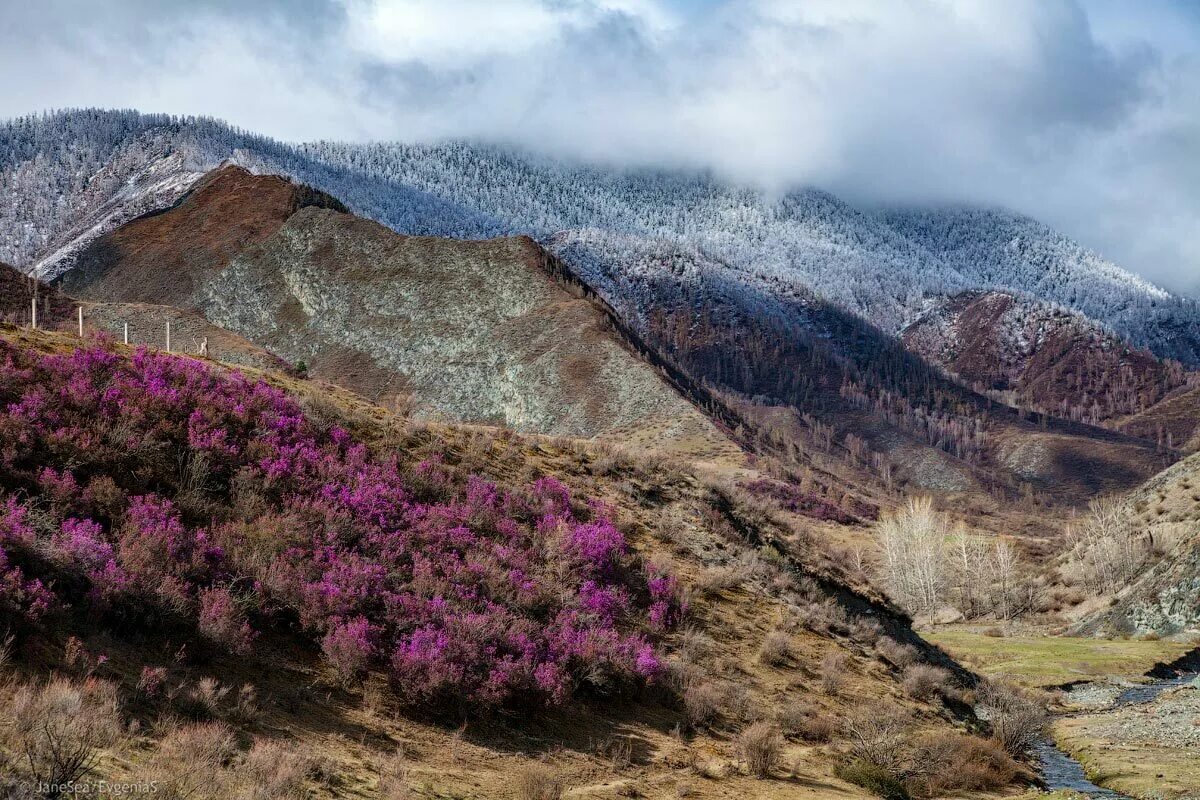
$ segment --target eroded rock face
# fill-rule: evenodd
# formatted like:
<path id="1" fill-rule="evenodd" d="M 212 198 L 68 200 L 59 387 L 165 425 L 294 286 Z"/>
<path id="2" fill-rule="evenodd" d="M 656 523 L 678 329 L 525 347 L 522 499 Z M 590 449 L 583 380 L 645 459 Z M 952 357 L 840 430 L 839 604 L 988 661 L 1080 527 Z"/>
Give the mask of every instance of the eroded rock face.
<path id="1" fill-rule="evenodd" d="M 521 430 L 560 435 L 595 436 L 632 426 L 667 425 L 678 433 L 705 436 L 716 434 L 708 421 L 664 383 L 653 368 L 620 346 L 599 308 L 536 268 L 537 246 L 525 237 L 470 241 L 401 236 L 376 223 L 328 210 L 306 208 L 297 213 L 273 236 L 244 252 L 204 289 L 199 304 L 209 320 L 264 345 L 290 361 L 305 361 L 312 372 L 378 399 L 400 392 L 410 393 L 431 415 L 460 420 L 503 424 Z"/>

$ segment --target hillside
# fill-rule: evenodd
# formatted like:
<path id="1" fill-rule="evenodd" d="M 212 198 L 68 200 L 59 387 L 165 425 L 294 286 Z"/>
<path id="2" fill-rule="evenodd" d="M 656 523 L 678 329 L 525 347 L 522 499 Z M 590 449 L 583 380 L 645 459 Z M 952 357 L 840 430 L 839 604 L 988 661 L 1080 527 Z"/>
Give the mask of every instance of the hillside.
<path id="1" fill-rule="evenodd" d="M 1139 350 L 1083 317 L 1010 292 L 967 292 L 945 299 L 901 331 L 905 346 L 958 376 L 978 390 L 993 394 L 1012 403 L 1068 419 L 1096 424 L 1145 411 L 1186 382 L 1185 370 L 1176 362 L 1162 362 L 1147 351 Z"/>
<path id="2" fill-rule="evenodd" d="M 1129 537 L 1138 555 L 1131 575 L 1116 594 L 1110 607 L 1092 614 L 1076 625 L 1079 630 L 1091 633 L 1104 632 L 1169 635 L 1200 631 L 1200 456 L 1192 455 L 1168 468 L 1128 495 L 1112 513 L 1108 526 L 1115 535 Z"/>
<path id="3" fill-rule="evenodd" d="M 59 283 L 86 302 L 88 321 L 102 329 L 132 321 L 139 337 L 150 327 L 157 342 L 169 318 L 175 320 L 176 342 L 193 351 L 205 336 L 217 357 L 261 367 L 223 329 L 323 378 L 385 403 L 415 404 L 420 414 L 452 420 L 500 424 L 524 431 L 589 437 L 607 436 L 632 446 L 685 451 L 696 457 L 740 461 L 740 451 L 684 399 L 612 329 L 613 319 L 596 303 L 543 269 L 541 248 L 526 238 L 477 242 L 401 236 L 377 224 L 346 214 L 336 200 L 274 176 L 257 176 L 229 165 L 204 176 L 178 203 L 103 234 L 84 249 Z M 196 309 L 215 330 L 199 328 L 187 309 Z"/>
<path id="4" fill-rule="evenodd" d="M 1149 409 L 1120 419 L 1116 424 L 1118 428 L 1134 435 L 1158 440 L 1185 452 L 1194 452 L 1200 449 L 1200 389 L 1194 374 L 1186 385 L 1177 389 Z"/>
<path id="5" fill-rule="evenodd" d="M 590 448 L 485 429 L 415 427 L 344 392 L 270 372 L 243 377 L 216 364 L 108 345 L 77 350 L 73 336 L 0 330 L 0 428 L 23 435 L 26 447 L 0 453 L 1 614 L 16 637 L 7 648 L 5 702 L 27 739 L 0 734 L 6 781 L 48 762 L 45 750 L 22 761 L 38 730 L 20 727 L 37 718 L 84 747 L 95 778 L 156 781 L 185 796 L 355 797 L 458 796 L 529 798 L 531 781 L 564 786 L 575 796 L 787 797 L 806 790 L 858 799 L 867 795 L 832 772 L 863 751 L 850 732 L 883 714 L 908 741 L 929 743 L 912 789 L 919 794 L 997 789 L 1025 774 L 1005 754 L 961 728 L 972 719 L 957 694 L 975 680 L 914 634 L 903 614 L 820 559 L 821 543 L 761 505 L 747 506 L 730 490 L 661 464 L 629 462 Z M 73 702 L 73 727 L 56 711 L 59 702 Z M 61 678 L 47 686 L 34 682 L 53 668 Z M 911 681 L 918 665 L 934 683 Z"/>

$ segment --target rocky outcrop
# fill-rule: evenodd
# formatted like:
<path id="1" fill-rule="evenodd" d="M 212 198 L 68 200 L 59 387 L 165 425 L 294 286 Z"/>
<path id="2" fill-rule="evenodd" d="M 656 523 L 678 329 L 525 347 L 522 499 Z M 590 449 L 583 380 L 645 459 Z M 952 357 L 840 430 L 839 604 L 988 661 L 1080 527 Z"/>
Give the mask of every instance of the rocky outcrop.
<path id="1" fill-rule="evenodd" d="M 409 393 L 430 415 L 459 420 L 502 424 L 524 431 L 591 437 L 653 428 L 663 441 L 700 438 L 716 442 L 722 438 L 710 422 L 666 384 L 657 370 L 622 346 L 603 311 L 573 288 L 536 267 L 538 246 L 524 237 L 476 241 L 401 236 L 376 223 L 328 210 L 307 207 L 290 218 L 275 235 L 245 251 L 202 291 L 200 306 L 210 320 L 260 343 L 292 362 L 304 361 L 312 373 L 379 399 L 395 393 Z"/>

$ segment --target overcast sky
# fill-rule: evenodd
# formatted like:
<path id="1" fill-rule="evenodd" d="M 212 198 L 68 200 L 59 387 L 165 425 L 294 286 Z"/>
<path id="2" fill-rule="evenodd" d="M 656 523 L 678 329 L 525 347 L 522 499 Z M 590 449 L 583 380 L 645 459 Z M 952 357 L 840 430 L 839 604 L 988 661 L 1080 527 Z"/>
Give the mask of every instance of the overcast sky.
<path id="1" fill-rule="evenodd" d="M 858 203 L 969 202 L 1004 205 L 1048 221 L 1118 262 L 1172 288 L 1200 292 L 1200 2 L 1185 0 L 366 0 L 0 0 L 0 117 L 66 106 L 96 106 L 211 115 L 282 139 L 421 140 L 454 137 L 509 141 L 549 153 L 630 164 L 703 166 L 774 191 L 796 185 L 820 186 Z"/>

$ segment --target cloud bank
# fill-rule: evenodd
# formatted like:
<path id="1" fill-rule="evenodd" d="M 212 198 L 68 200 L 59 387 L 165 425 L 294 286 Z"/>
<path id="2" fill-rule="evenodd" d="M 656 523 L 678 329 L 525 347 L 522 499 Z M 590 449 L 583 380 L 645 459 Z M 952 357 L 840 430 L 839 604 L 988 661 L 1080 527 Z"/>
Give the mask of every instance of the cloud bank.
<path id="1" fill-rule="evenodd" d="M 217 116 L 245 128 L 293 141 L 321 138 L 424 141 L 450 137 L 508 142 L 549 154 L 629 165 L 701 167 L 775 191 L 798 185 L 820 186 L 861 204 L 966 202 L 1003 205 L 1038 217 L 1168 288 L 1200 292 L 1200 12 L 1186 0 L 1126 4 L 1117 0 L 403 0 L 295 0 L 97 3 L 50 0 L 6 7 L 0 34 L 0 116 L 67 106 L 101 106 Z"/>

